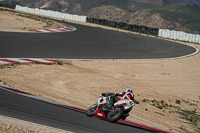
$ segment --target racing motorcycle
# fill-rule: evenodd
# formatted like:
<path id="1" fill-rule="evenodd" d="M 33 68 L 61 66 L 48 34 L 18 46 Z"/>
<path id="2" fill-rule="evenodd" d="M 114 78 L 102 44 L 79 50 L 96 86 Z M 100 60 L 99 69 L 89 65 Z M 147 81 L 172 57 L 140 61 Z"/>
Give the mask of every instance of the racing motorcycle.
<path id="1" fill-rule="evenodd" d="M 98 99 L 98 102 L 89 107 L 87 111 L 86 110 L 86 115 L 90 117 L 95 116 L 97 116 L 102 118 L 110 122 L 115 122 L 121 119 L 125 120 L 126 118 L 129 114 L 128 114 L 132 109 L 134 105 L 135 105 L 133 100 L 123 99 L 119 99 L 121 100 L 116 101 L 112 107 L 108 107 L 109 104 L 110 106 L 110 100 L 113 95 L 109 96 L 104 96 L 100 95 Z"/>

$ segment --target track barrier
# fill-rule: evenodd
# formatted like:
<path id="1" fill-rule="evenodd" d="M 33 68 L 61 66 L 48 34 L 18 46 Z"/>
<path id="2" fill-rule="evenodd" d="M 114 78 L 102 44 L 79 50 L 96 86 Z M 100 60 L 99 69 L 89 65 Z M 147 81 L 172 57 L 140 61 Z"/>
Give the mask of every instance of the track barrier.
<path id="1" fill-rule="evenodd" d="M 103 19 L 92 18 L 86 17 L 88 16 L 83 16 L 72 14 L 62 13 L 57 11 L 47 10 L 42 9 L 25 7 L 18 5 L 12 4 L 8 4 L 0 2 L 0 7 L 12 8 L 13 9 L 20 11 L 42 15 L 52 17 L 70 20 L 82 22 L 87 22 L 105 26 L 121 29 L 129 31 L 136 32 L 144 34 L 156 36 L 173 40 L 175 40 L 187 42 L 200 44 L 200 35 L 198 34 L 192 34 L 181 31 L 178 31 L 166 29 L 161 29 L 143 26 L 129 24 L 121 22 L 116 22 Z"/>
<path id="2" fill-rule="evenodd" d="M 58 18 L 71 20 L 76 21 L 82 22 L 86 22 L 87 16 L 74 15 L 65 13 L 62 13 L 57 11 L 47 10 L 35 8 L 24 7 L 22 6 L 16 5 L 15 10 L 22 11 L 24 12 L 37 14 L 46 16 Z"/>
<path id="3" fill-rule="evenodd" d="M 173 40 L 183 41 L 185 42 L 196 43 L 200 44 L 200 35 L 198 34 L 192 34 L 181 31 L 177 31 L 166 29 L 159 29 L 158 36 L 161 37 Z"/>
<path id="4" fill-rule="evenodd" d="M 154 28 L 143 26 L 134 25 L 121 22 L 116 22 L 103 19 L 91 18 L 87 18 L 87 22 L 92 23 L 93 23 L 105 26 L 116 28 L 130 31 L 137 32 L 150 35 L 158 36 L 158 32 L 159 30 L 158 28 Z"/>
<path id="5" fill-rule="evenodd" d="M 14 4 L 8 4 L 1 2 L 0 3 L 0 7 L 11 8 L 11 9 L 15 9 L 16 5 Z"/>

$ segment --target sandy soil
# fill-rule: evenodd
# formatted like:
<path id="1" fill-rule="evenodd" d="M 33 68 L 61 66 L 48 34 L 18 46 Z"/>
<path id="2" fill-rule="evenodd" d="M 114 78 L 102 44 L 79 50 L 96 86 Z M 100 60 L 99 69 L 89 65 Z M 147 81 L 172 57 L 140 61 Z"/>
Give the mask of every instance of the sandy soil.
<path id="1" fill-rule="evenodd" d="M 48 19 L 42 19 L 31 15 L 19 13 L 20 12 L 10 12 L 14 10 L 10 10 L 5 8 L 0 8 L 0 31 L 25 32 L 33 32 L 34 29 L 41 29 L 56 28 L 65 27 L 62 24 L 47 20 Z"/>
<path id="2" fill-rule="evenodd" d="M 200 80 L 200 54 L 198 54 L 187 58 L 172 60 L 160 60 L 126 61 L 115 60 L 99 61 L 63 61 L 62 65 L 54 64 L 56 65 L 33 64 L 20 65 L 9 67 L 1 67 L 0 72 L 0 80 L 9 85 L 27 92 L 66 104 L 75 106 L 87 109 L 92 104 L 96 102 L 101 92 L 119 92 L 123 91 L 127 88 L 133 89 L 135 95 L 135 99 L 139 102 L 132 110 L 128 119 L 133 121 L 173 132 L 186 132 L 190 131 L 195 132 L 200 132 Z M 196 47 L 200 50 L 200 45 L 188 44 Z"/>

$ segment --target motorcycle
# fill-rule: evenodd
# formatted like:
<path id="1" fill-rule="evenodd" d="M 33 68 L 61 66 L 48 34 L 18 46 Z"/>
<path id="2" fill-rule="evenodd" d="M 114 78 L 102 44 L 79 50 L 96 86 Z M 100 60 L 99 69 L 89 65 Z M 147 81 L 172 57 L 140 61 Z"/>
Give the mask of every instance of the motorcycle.
<path id="1" fill-rule="evenodd" d="M 98 102 L 89 107 L 87 111 L 86 110 L 86 115 L 90 117 L 95 116 L 97 116 L 102 118 L 110 122 L 116 122 L 120 119 L 121 119 L 125 120 L 128 115 L 129 117 L 129 113 L 132 109 L 134 105 L 135 105 L 133 100 L 123 99 L 121 99 L 115 102 L 113 106 L 109 108 L 108 105 L 110 105 L 110 100 L 113 95 L 109 96 L 104 96 L 100 95 L 98 99 Z"/>

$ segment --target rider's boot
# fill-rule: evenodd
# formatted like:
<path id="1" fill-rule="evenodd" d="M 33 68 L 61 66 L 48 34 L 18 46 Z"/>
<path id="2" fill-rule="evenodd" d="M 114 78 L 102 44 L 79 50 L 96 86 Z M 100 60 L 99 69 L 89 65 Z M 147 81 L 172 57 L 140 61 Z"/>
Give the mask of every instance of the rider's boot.
<path id="1" fill-rule="evenodd" d="M 126 118 L 127 116 L 128 118 L 129 114 L 123 114 L 121 118 L 121 119 L 125 120 Z"/>

